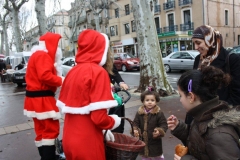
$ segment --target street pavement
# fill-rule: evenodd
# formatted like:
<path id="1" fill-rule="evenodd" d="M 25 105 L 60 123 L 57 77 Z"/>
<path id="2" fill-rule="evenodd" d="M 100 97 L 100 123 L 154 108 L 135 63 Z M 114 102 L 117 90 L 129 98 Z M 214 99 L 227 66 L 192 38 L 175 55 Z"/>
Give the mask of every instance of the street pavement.
<path id="1" fill-rule="evenodd" d="M 0 160 L 40 160 L 37 149 L 35 146 L 34 141 L 35 135 L 34 130 L 34 126 L 32 120 L 23 115 L 24 92 L 23 88 L 18 89 L 18 92 L 14 93 L 7 91 L 8 85 L 14 85 L 10 83 L 1 83 L 0 86 Z M 181 120 L 183 120 L 185 115 L 185 111 L 181 105 L 178 94 L 166 97 L 161 97 L 159 104 L 158 104 L 164 113 L 166 118 L 173 114 L 177 116 Z M 173 160 L 174 151 L 175 145 L 181 143 L 180 141 L 171 135 L 169 129 L 163 139 L 163 148 L 165 160 Z M 133 93 L 137 88 L 133 88 L 129 90 L 132 96 L 129 102 L 125 103 L 126 111 L 126 117 L 133 119 L 138 109 L 138 107 L 142 104 L 140 100 L 140 93 Z M 129 135 L 130 129 L 130 125 L 125 121 L 125 134 Z M 60 120 L 61 129 L 59 137 L 61 140 L 62 134 L 62 128 L 64 123 L 64 119 Z M 136 160 L 140 160 L 139 156 Z"/>

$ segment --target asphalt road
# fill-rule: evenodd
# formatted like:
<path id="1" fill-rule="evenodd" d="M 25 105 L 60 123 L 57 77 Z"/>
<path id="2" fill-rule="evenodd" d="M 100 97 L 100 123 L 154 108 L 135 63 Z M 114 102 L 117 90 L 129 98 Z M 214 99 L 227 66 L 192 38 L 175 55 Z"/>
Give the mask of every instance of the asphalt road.
<path id="1" fill-rule="evenodd" d="M 140 73 L 139 71 L 125 72 L 119 71 L 121 72 L 119 72 L 121 76 L 125 82 L 127 84 L 131 87 L 129 88 L 134 88 L 138 86 L 140 81 Z M 175 72 L 167 73 L 168 80 L 174 89 L 177 89 L 177 82 L 182 73 L 182 72 L 177 71 L 173 71 Z"/>

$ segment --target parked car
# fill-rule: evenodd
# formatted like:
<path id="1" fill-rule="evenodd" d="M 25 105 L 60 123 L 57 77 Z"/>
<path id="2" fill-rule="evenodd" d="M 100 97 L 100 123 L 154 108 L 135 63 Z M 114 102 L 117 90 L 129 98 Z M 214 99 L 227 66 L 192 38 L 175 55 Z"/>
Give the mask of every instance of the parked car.
<path id="1" fill-rule="evenodd" d="M 129 70 L 135 70 L 133 69 L 140 70 L 140 67 L 139 62 L 140 62 L 139 58 L 137 58 L 132 55 L 125 53 L 115 53 L 114 56 L 114 64 L 118 70 L 121 70 L 125 72 Z"/>
<path id="2" fill-rule="evenodd" d="M 74 65 L 75 67 L 75 57 L 67 57 L 69 58 L 65 58 L 62 63 L 61 68 L 62 66 L 62 76 L 64 76 L 65 77 L 69 71 Z"/>
<path id="3" fill-rule="evenodd" d="M 162 58 L 165 69 L 165 71 L 168 73 L 172 71 L 170 70 L 189 70 L 193 68 L 194 61 L 195 57 L 199 54 L 199 52 L 194 50 L 189 50 L 185 51 L 181 51 L 173 52 L 167 56 L 163 58 Z"/>
<path id="4" fill-rule="evenodd" d="M 11 76 L 12 82 L 17 84 L 18 86 L 22 86 L 23 83 L 26 83 L 25 79 L 26 71 L 27 67 L 24 67 L 24 68 L 13 72 Z"/>
<path id="5" fill-rule="evenodd" d="M 240 55 L 240 46 L 236 46 L 232 48 L 229 52 L 230 53 L 234 53 Z"/>

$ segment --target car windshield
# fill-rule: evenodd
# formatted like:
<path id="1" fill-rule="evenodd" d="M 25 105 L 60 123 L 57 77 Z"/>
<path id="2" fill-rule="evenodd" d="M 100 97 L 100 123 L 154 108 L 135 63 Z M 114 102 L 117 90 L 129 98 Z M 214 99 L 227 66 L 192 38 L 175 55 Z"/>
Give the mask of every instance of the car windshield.
<path id="1" fill-rule="evenodd" d="M 199 56 L 199 52 L 195 51 L 189 53 L 195 58 L 198 54 Z"/>
<path id="2" fill-rule="evenodd" d="M 124 59 L 135 58 L 133 55 L 125 53 L 126 54 L 120 54 L 121 59 Z"/>

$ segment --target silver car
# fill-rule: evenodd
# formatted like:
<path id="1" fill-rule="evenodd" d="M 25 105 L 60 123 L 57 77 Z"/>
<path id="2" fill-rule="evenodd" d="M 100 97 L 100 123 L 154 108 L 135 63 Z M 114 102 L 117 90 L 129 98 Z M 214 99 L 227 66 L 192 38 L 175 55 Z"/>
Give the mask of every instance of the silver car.
<path id="1" fill-rule="evenodd" d="M 179 51 L 173 52 L 167 56 L 163 58 L 163 62 L 165 69 L 165 71 L 168 73 L 172 71 L 170 70 L 188 70 L 193 69 L 194 60 L 195 58 L 199 53 L 198 51 L 192 50 L 189 50 L 185 51 Z"/>
<path id="2" fill-rule="evenodd" d="M 72 69 L 73 66 L 75 66 L 75 57 L 67 57 L 69 58 L 65 58 L 62 63 L 61 68 L 62 66 L 62 76 L 64 76 L 65 77 L 69 71 L 71 69 Z"/>

